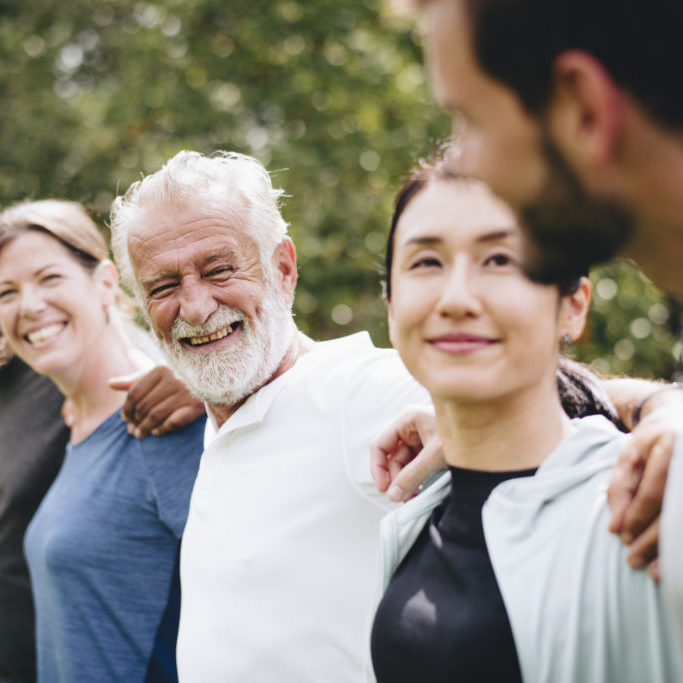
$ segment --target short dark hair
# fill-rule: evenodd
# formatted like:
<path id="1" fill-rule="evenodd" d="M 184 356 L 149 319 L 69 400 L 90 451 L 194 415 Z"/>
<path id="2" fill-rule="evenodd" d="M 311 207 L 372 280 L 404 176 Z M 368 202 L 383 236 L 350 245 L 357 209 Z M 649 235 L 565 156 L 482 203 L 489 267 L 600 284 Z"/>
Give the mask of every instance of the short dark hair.
<path id="1" fill-rule="evenodd" d="M 602 386 L 599 378 L 587 367 L 562 354 L 558 358 L 558 365 L 556 373 L 556 383 L 563 408 L 569 417 L 578 418 L 593 415 L 602 415 L 608 419 L 622 431 L 627 431 L 614 406 Z"/>
<path id="2" fill-rule="evenodd" d="M 680 69 L 683 62 L 683 1 L 673 0 L 463 0 L 470 21 L 473 49 L 479 64 L 491 76 L 516 92 L 525 108 L 534 115 L 542 114 L 549 101 L 553 88 L 553 66 L 557 57 L 565 51 L 575 49 L 589 53 L 601 62 L 615 82 L 631 94 L 658 123 L 674 129 L 683 129 L 683 90 L 680 86 Z"/>

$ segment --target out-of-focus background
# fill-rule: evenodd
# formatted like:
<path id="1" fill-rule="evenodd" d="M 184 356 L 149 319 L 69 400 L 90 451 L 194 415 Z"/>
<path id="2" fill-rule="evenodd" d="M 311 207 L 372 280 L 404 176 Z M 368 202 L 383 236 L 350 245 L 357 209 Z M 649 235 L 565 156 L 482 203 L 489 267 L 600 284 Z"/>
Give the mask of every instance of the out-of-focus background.
<path id="1" fill-rule="evenodd" d="M 60 197 L 83 202 L 105 226 L 112 198 L 144 173 L 152 172 L 181 148 L 209 153 L 223 148 L 255 155 L 273 172 L 274 183 L 288 193 L 283 209 L 299 253 L 300 279 L 295 307 L 300 328 L 321 340 L 367 328 L 378 345 L 387 345 L 385 308 L 380 296 L 381 265 L 393 196 L 408 171 L 419 161 L 432 156 L 449 135 L 450 122 L 434 106 L 423 69 L 419 37 L 409 20 L 391 16 L 379 0 L 308 0 L 167 0 L 156 2 L 81 0 L 0 0 L 0 208 L 23 198 Z M 620 263 L 594 271 L 595 299 L 589 330 L 573 352 L 601 371 L 670 378 L 680 366 L 680 308 L 668 301 L 636 271 Z"/>

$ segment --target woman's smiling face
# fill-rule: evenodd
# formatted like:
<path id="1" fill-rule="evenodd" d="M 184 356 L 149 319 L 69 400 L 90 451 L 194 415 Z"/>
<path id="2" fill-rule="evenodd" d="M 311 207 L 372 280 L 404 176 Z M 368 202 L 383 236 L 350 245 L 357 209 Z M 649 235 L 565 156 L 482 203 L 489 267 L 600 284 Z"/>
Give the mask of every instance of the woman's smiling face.
<path id="1" fill-rule="evenodd" d="M 563 332 L 565 300 L 560 298 L 556 287 L 533 284 L 523 274 L 520 267 L 522 236 L 512 213 L 480 182 L 448 179 L 433 179 L 408 202 L 396 225 L 389 306 L 389 323 L 391 339 L 409 370 L 429 391 L 435 399 L 471 402 L 492 401 L 554 379 L 560 338 Z"/>
<path id="2" fill-rule="evenodd" d="M 102 343 L 106 320 L 105 310 L 112 288 L 102 287 L 98 276 L 92 274 L 56 239 L 41 231 L 27 230 L 6 244 L 0 251 L 0 324 L 7 339 L 17 355 L 38 372 L 55 378 L 81 363 L 91 349 Z"/>

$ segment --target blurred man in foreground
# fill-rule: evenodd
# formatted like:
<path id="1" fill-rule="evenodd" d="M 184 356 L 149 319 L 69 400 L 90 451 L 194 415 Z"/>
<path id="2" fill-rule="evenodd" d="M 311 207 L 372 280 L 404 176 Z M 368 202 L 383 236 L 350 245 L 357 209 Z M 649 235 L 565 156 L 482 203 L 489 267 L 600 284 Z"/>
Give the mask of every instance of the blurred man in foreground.
<path id="1" fill-rule="evenodd" d="M 426 55 L 435 93 L 440 105 L 458 120 L 461 149 L 455 161 L 462 169 L 482 178 L 518 211 L 530 237 L 527 262 L 528 273 L 543 282 L 556 281 L 615 255 L 633 258 L 657 284 L 677 298 L 683 296 L 683 97 L 678 81 L 682 55 L 683 3 L 661 0 L 647 3 L 576 0 L 415 0 L 425 22 Z M 668 419 L 647 417 L 634 435 L 635 446 L 621 458 L 611 496 L 619 501 L 612 527 L 627 543 L 659 512 L 673 441 L 677 443 L 663 518 L 662 561 L 665 583 L 678 603 L 683 627 L 683 545 L 679 543 L 683 514 L 683 421 L 674 406 Z M 681 386 L 670 385 L 640 403 L 634 414 L 634 422 L 660 401 L 680 402 Z M 656 521 L 648 531 L 656 533 Z"/>

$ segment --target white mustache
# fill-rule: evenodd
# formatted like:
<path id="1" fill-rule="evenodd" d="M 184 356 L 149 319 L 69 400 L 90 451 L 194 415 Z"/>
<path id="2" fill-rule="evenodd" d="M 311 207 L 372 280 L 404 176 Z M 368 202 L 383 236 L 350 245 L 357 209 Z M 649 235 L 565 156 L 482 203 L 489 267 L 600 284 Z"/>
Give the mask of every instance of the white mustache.
<path id="1" fill-rule="evenodd" d="M 247 318 L 242 311 L 227 305 L 221 305 L 207 320 L 203 325 L 193 325 L 180 318 L 176 318 L 173 323 L 171 329 L 171 337 L 176 342 L 183 338 L 194 337 L 207 336 L 223 328 L 231 325 L 236 322 L 241 322 L 246 325 L 248 321 Z"/>

